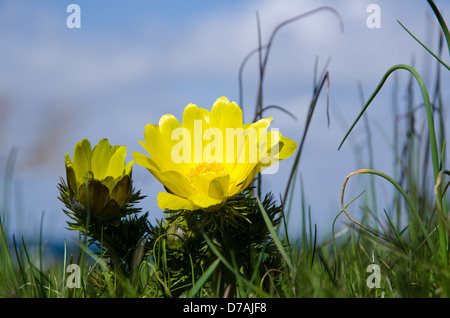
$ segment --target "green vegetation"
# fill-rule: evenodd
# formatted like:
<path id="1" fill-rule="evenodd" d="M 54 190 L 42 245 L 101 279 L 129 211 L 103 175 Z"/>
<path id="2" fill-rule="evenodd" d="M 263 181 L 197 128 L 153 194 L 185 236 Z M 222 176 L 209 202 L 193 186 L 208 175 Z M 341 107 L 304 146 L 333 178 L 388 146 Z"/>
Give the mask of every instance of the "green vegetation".
<path id="1" fill-rule="evenodd" d="M 296 184 L 303 145 L 319 96 L 329 84 L 327 70 L 314 79 L 314 90 L 293 166 L 283 195 L 278 201 L 274 195 L 261 193 L 262 175 L 255 180 L 254 185 L 226 203 L 217 217 L 210 213 L 172 213 L 156 224 L 150 224 L 145 213 L 135 207 L 143 197 L 136 191 L 123 216 L 103 222 L 70 211 L 67 185 L 62 181 L 59 186 L 66 213 L 74 223 L 70 223 L 70 228 L 80 233 L 79 253 L 75 258 L 66 251 L 62 261 L 43 266 L 44 248 L 41 244 L 36 254 L 28 250 L 26 242 L 8 233 L 6 227 L 0 223 L 0 297 L 89 297 L 283 297 L 450 297 L 450 211 L 447 202 L 450 172 L 445 166 L 446 150 L 444 107 L 441 96 L 442 84 L 438 72 L 432 98 L 420 74 L 409 64 L 394 65 L 386 72 L 343 138 L 342 147 L 364 114 L 391 75 L 402 70 L 412 74 L 407 93 L 410 100 L 407 111 L 409 129 L 403 139 L 394 138 L 393 152 L 398 164 L 396 175 L 388 175 L 371 167 L 353 172 L 343 181 L 341 202 L 343 211 L 338 211 L 328 237 L 319 243 L 302 190 Z M 359 197 L 345 198 L 347 184 L 355 175 L 373 177 L 373 183 L 384 182 L 395 192 L 392 210 L 379 217 L 373 216 L 374 205 L 370 199 L 362 209 L 362 221 L 357 221 L 348 210 L 367 193 L 363 188 Z M 264 72 L 273 39 L 279 29 L 307 15 L 328 10 L 339 16 L 332 8 L 321 8 L 288 20 L 277 27 L 266 45 L 262 45 L 248 56 L 259 54 L 260 66 L 260 87 L 254 120 L 260 119 L 267 108 L 263 108 L 263 88 Z M 284 230 L 293 212 L 291 206 L 294 197 L 302 199 L 300 240 L 293 240 Z M 13 151 L 7 163 L 0 222 L 8 214 L 8 190 L 11 186 L 14 157 Z M 442 43 L 446 43 L 450 57 L 450 32 L 434 2 L 428 0 L 442 31 Z M 418 119 L 418 107 L 426 109 L 426 135 L 419 139 L 413 125 Z M 444 72 L 450 70 L 440 52 L 434 53 L 402 25 L 409 34 L 433 56 Z M 346 217 L 349 221 L 347 229 L 336 234 L 334 225 L 338 219 Z M 74 272 L 66 270 L 69 264 L 79 264 L 80 281 L 77 287 Z M 423 98 L 417 107 L 411 99 L 416 86 Z M 374 195 L 373 186 L 368 191 Z"/>

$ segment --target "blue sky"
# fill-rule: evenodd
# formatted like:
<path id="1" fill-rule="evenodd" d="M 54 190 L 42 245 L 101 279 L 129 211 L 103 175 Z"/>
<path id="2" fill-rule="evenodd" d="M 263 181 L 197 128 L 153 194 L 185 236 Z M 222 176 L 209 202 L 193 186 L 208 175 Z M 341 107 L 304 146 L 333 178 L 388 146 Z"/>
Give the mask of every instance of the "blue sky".
<path id="1" fill-rule="evenodd" d="M 72 154 L 75 143 L 87 137 L 93 145 L 105 136 L 113 144 L 127 145 L 129 159 L 131 152 L 142 150 L 137 141 L 142 139 L 146 123 L 157 123 L 162 114 L 171 113 L 180 118 L 184 107 L 190 102 L 209 109 L 215 99 L 222 96 L 238 101 L 238 69 L 244 57 L 257 46 L 256 12 L 260 15 L 263 43 L 267 40 L 273 28 L 284 20 L 327 4 L 339 12 L 344 24 L 344 32 L 340 31 L 338 17 L 324 11 L 289 25 L 277 34 L 269 61 L 264 88 L 264 103 L 283 106 L 297 116 L 297 121 L 277 111 L 266 114 L 275 118 L 271 125 L 288 137 L 299 142 L 311 95 L 315 58 L 319 59 L 320 69 L 330 57 L 330 105 L 331 127 L 327 127 L 325 96 L 320 98 L 302 155 L 300 168 L 305 189 L 306 205 L 311 207 L 313 221 L 326 236 L 331 230 L 330 225 L 340 209 L 340 194 L 343 181 L 351 171 L 367 166 L 365 147 L 358 150 L 359 158 L 355 157 L 355 149 L 349 142 L 338 153 L 337 148 L 348 127 L 361 107 L 357 89 L 358 80 L 362 83 L 366 97 L 371 93 L 386 70 L 394 64 L 414 62 L 431 88 L 435 65 L 424 51 L 397 23 L 397 18 L 434 49 L 437 44 L 437 24 L 426 1 L 363 1 L 359 0 L 335 1 L 262 0 L 256 1 L 87 1 L 22 1 L 2 0 L 0 4 L 0 143 L 0 175 L 3 179 L 7 156 L 11 149 L 16 148 L 18 153 L 14 174 L 9 221 L 13 230 L 20 234 L 37 235 L 41 216 L 44 210 L 44 232 L 49 239 L 72 236 L 65 228 L 66 216 L 61 212 L 62 204 L 56 199 L 59 176 L 64 176 L 64 154 Z M 392 136 L 391 99 L 393 80 L 389 80 L 387 85 L 371 107 L 368 115 L 371 120 L 376 150 L 375 165 L 380 170 L 392 172 L 392 154 L 383 133 Z M 142 204 L 143 209 L 150 211 L 151 221 L 162 216 L 155 201 L 158 192 L 164 190 L 144 168 L 136 166 L 133 173 L 135 185 L 148 197 Z M 256 59 L 251 59 L 244 72 L 244 120 L 252 118 L 255 101 L 258 74 Z M 282 163 L 278 174 L 266 177 L 265 188 L 276 193 L 283 192 L 286 179 L 293 162 L 292 158 Z M 367 6 L 376 2 L 381 8 L 381 29 L 369 29 L 366 24 Z M 72 2 L 81 7 L 81 29 L 66 28 L 67 7 Z M 296 211 L 288 227 L 295 233 L 301 226 L 298 219 L 299 195 L 295 203 Z M 435 0 L 449 22 L 450 2 Z M 407 74 L 399 72 L 401 99 L 405 91 Z M 362 125 L 355 130 L 352 141 L 364 142 Z M 387 186 L 380 185 L 384 194 L 392 192 Z M 444 101 L 449 102 L 449 93 L 445 92 Z M 443 74 L 443 79 L 449 79 L 448 72 Z"/>

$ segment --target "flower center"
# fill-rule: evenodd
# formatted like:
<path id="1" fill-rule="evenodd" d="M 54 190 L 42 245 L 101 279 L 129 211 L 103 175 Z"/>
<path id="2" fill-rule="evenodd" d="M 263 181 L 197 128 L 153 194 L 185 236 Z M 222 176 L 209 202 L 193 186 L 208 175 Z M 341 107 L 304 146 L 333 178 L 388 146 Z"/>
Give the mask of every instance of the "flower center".
<path id="1" fill-rule="evenodd" d="M 215 163 L 217 162 L 209 163 L 203 162 L 198 164 L 193 168 L 191 169 L 187 175 L 187 176 L 191 181 L 194 175 L 199 175 L 206 176 L 211 178 L 215 178 L 226 174 L 227 170 L 225 166 L 221 163 Z"/>

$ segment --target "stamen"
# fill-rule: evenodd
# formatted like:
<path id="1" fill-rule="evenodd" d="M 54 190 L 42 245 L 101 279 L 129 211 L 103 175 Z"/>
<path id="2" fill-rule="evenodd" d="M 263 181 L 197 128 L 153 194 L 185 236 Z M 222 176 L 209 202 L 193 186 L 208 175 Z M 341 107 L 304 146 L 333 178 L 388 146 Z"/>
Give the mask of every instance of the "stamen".
<path id="1" fill-rule="evenodd" d="M 221 176 L 226 174 L 227 172 L 226 166 L 221 163 L 217 163 L 215 162 L 209 163 L 203 162 L 198 164 L 193 168 L 190 171 L 187 175 L 188 178 L 192 181 L 193 176 L 196 175 L 201 175 L 211 177 L 213 178 Z"/>

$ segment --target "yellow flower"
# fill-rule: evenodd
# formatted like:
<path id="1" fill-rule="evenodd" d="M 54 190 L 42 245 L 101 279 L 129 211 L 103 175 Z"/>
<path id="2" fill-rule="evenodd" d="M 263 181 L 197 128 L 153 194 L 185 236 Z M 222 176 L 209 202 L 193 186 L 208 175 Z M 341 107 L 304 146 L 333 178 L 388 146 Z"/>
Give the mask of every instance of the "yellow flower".
<path id="1" fill-rule="evenodd" d="M 82 141 L 76 144 L 73 157 L 73 163 L 68 153 L 66 154 L 65 161 L 66 173 L 71 203 L 79 210 L 85 212 L 89 210 L 94 216 L 104 219 L 109 219 L 119 214 L 120 210 L 128 201 L 131 195 L 132 188 L 131 179 L 131 172 L 134 161 L 131 161 L 125 166 L 126 146 L 111 146 L 107 139 L 103 139 L 92 149 L 90 143 L 87 139 L 83 139 Z"/>
<path id="2" fill-rule="evenodd" d="M 165 115 L 160 118 L 159 125 L 148 124 L 145 128 L 145 142 L 139 141 L 150 156 L 135 152 L 131 153 L 135 158 L 135 162 L 149 170 L 164 186 L 167 192 L 158 193 L 158 204 L 161 209 L 172 210 L 197 210 L 214 211 L 223 206 L 227 199 L 235 196 L 240 193 L 252 183 L 256 174 L 271 165 L 290 156 L 294 153 L 297 146 L 295 142 L 282 136 L 278 131 L 267 131 L 272 118 L 264 118 L 255 123 L 243 124 L 242 119 L 242 111 L 236 103 L 223 97 L 216 100 L 210 111 L 190 104 L 184 110 L 182 124 L 172 115 Z"/>

